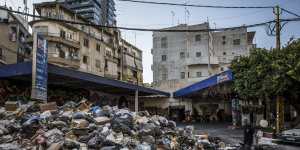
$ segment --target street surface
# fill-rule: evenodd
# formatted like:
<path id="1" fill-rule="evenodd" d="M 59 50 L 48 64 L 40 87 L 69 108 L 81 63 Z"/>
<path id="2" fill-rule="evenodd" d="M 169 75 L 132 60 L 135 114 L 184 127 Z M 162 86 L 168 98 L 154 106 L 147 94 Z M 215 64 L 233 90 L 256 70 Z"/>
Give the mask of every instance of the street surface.
<path id="1" fill-rule="evenodd" d="M 202 123 L 198 123 L 184 124 L 178 123 L 178 127 L 183 127 L 187 125 L 193 125 L 195 129 L 196 134 L 207 133 L 209 134 L 209 136 L 221 138 L 225 143 L 233 145 L 236 145 L 243 142 L 243 130 L 241 129 L 231 129 L 227 127 L 231 125 L 230 124 L 222 123 L 208 123 L 204 124 Z M 281 150 L 299 150 L 300 148 L 299 146 L 296 146 L 286 145 L 281 144 L 276 146 L 276 149 Z"/>

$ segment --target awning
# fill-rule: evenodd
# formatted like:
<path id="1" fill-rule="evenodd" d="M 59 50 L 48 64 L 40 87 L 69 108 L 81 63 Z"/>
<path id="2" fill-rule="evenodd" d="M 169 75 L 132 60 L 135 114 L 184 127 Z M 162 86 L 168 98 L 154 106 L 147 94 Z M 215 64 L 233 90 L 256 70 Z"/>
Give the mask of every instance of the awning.
<path id="1" fill-rule="evenodd" d="M 217 74 L 206 79 L 198 82 L 189 86 L 186 87 L 178 90 L 173 93 L 173 96 L 176 97 L 187 97 L 190 95 L 200 91 L 209 87 L 210 87 L 227 82 L 233 80 L 233 75 L 232 70 L 228 70 L 219 74 Z"/>
<path id="2" fill-rule="evenodd" d="M 134 95 L 137 88 L 140 96 L 155 95 L 159 95 L 170 96 L 170 93 L 140 86 L 133 84 L 107 78 L 80 71 L 74 70 L 53 65 L 49 63 L 48 68 L 48 85 L 60 85 L 69 87 L 80 88 L 84 88 L 94 90 L 98 90 L 107 93 L 121 95 Z M 11 79 L 31 81 L 32 66 L 32 62 L 25 62 L 16 64 L 0 66 L 0 79 Z"/>

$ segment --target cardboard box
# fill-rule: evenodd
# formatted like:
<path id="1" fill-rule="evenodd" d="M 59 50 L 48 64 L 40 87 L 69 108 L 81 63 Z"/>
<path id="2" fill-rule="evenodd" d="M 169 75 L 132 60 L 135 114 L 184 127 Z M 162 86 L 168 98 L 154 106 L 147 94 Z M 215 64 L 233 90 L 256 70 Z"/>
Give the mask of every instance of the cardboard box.
<path id="1" fill-rule="evenodd" d="M 5 110 L 8 111 L 16 111 L 19 107 L 19 105 L 17 101 L 6 101 L 5 104 Z"/>
<path id="2" fill-rule="evenodd" d="M 41 112 L 50 111 L 56 111 L 57 110 L 57 106 L 56 102 L 49 102 L 51 103 L 40 104 L 40 110 Z"/>

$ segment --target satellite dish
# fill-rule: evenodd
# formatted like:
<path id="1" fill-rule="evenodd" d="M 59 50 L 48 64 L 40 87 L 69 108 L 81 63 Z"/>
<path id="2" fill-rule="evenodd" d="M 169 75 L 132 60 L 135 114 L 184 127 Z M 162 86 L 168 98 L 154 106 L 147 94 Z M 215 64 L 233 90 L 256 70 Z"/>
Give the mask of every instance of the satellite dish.
<path id="1" fill-rule="evenodd" d="M 261 127 L 265 128 L 268 127 L 268 121 L 266 120 L 260 120 L 260 123 L 259 123 Z"/>

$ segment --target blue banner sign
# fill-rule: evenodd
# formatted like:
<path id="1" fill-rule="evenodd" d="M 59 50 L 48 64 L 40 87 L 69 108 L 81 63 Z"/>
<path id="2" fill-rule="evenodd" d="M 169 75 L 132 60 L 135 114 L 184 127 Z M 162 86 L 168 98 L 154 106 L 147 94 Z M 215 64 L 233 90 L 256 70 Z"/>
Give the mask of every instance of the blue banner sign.
<path id="1" fill-rule="evenodd" d="M 32 70 L 33 68 L 32 75 L 32 98 L 35 99 L 47 101 L 47 90 L 48 70 L 48 45 L 47 41 L 42 35 L 36 34 L 33 51 L 33 57 Z"/>

